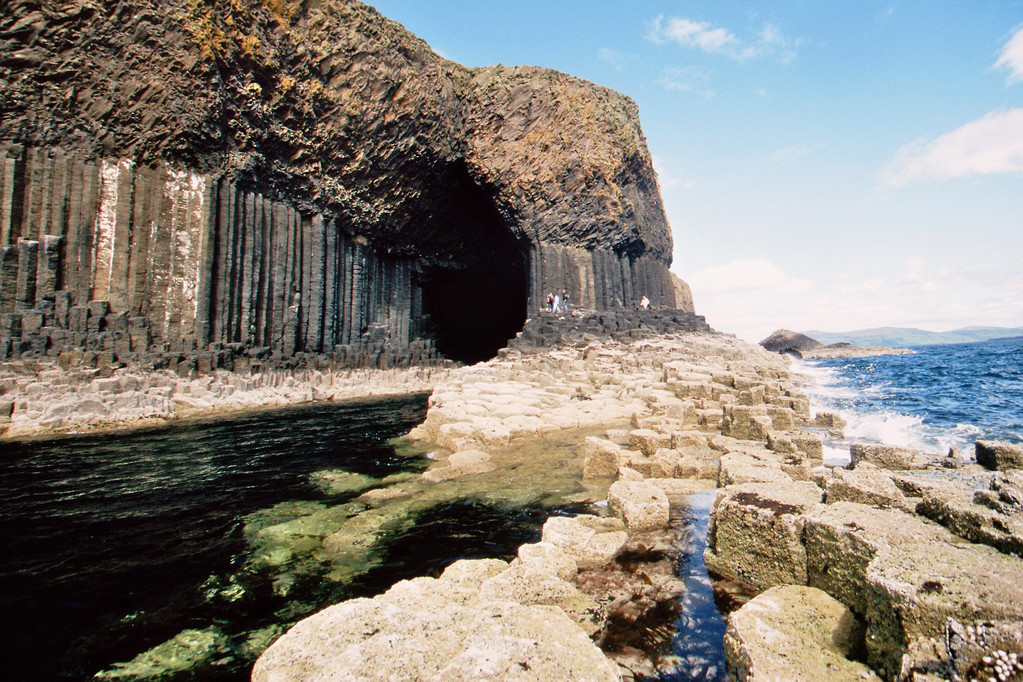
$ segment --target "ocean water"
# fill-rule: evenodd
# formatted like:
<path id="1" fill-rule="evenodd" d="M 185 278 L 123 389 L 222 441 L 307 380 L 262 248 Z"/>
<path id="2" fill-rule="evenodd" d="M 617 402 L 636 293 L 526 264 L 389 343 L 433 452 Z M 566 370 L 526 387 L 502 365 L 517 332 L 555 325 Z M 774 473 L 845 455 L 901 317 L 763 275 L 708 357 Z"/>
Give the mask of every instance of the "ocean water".
<path id="1" fill-rule="evenodd" d="M 793 369 L 807 377 L 812 411 L 836 411 L 848 421 L 844 441 L 826 444 L 825 460 L 840 461 L 848 456 L 848 444 L 854 442 L 877 442 L 898 446 L 917 448 L 924 452 L 945 454 L 953 447 L 965 458 L 972 458 L 975 440 L 1003 440 L 1023 443 L 1023 337 L 966 344 L 921 346 L 913 348 L 915 354 L 854 358 L 841 358 L 797 361 Z"/>

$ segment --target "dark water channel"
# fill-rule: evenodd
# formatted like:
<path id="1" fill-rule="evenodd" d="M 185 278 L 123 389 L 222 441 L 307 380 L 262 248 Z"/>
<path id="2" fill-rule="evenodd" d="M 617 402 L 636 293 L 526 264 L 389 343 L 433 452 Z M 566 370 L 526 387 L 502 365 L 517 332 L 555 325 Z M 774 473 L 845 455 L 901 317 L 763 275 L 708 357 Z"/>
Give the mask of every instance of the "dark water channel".
<path id="1" fill-rule="evenodd" d="M 425 468 L 424 454 L 398 450 L 388 440 L 406 432 L 425 417 L 426 395 L 284 409 L 129 433 L 0 444 L 0 539 L 3 549 L 0 578 L 0 644 L 5 680 L 81 680 L 132 658 L 190 629 L 218 632 L 218 653 L 180 679 L 243 680 L 251 667 L 253 632 L 262 632 L 266 644 L 288 624 L 341 599 L 378 594 L 402 578 L 436 574 L 458 558 L 511 557 L 520 544 L 538 541 L 542 522 L 551 514 L 583 511 L 579 506 L 503 503 L 470 498 L 441 500 L 386 537 L 386 547 L 353 579 L 329 580 L 322 574 L 289 573 L 287 590 L 280 587 L 281 575 L 254 566 L 245 521 L 290 504 L 332 507 L 352 497 L 325 492 L 310 481 L 312 472 L 341 469 L 379 479 Z M 707 579 L 694 574 L 692 600 L 675 643 L 692 676 L 682 669 L 672 679 L 718 679 L 714 667 L 720 657 L 720 616 L 704 610 L 712 596 Z M 695 505 L 693 532 L 705 536 L 705 510 Z M 690 560 L 697 574 L 702 566 L 701 546 Z"/>

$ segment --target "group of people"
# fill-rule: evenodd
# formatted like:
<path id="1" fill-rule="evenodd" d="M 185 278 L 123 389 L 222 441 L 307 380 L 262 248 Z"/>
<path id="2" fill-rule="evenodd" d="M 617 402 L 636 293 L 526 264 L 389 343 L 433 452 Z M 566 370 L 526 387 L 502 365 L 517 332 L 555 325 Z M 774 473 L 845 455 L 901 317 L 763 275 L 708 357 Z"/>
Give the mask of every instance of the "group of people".
<path id="1" fill-rule="evenodd" d="M 549 292 L 547 299 L 547 306 L 548 312 L 557 313 L 567 313 L 569 304 L 569 295 L 567 291 L 563 289 L 560 294 Z"/>
<path id="2" fill-rule="evenodd" d="M 555 313 L 567 313 L 569 308 L 569 295 L 567 290 L 563 289 L 560 294 L 549 292 L 547 298 L 546 306 L 548 312 Z M 647 296 L 643 295 L 639 304 L 641 308 L 645 310 L 649 309 L 651 302 Z"/>

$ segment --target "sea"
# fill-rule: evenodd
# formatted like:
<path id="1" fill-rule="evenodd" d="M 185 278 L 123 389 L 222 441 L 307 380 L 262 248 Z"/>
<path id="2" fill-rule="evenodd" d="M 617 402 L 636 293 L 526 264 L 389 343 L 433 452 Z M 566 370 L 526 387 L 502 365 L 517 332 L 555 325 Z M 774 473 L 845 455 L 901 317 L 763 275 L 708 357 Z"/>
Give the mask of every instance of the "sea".
<path id="1" fill-rule="evenodd" d="M 946 454 L 951 450 L 962 459 L 972 459 L 975 440 L 997 440 L 1023 443 L 1023 336 L 974 343 L 912 347 L 913 354 L 850 358 L 835 358 L 797 361 L 793 369 L 807 378 L 806 390 L 814 412 L 837 412 L 848 422 L 843 438 L 826 442 L 825 460 L 834 463 L 848 461 L 849 444 L 859 442 L 876 443 L 915 448 L 927 453 Z"/>

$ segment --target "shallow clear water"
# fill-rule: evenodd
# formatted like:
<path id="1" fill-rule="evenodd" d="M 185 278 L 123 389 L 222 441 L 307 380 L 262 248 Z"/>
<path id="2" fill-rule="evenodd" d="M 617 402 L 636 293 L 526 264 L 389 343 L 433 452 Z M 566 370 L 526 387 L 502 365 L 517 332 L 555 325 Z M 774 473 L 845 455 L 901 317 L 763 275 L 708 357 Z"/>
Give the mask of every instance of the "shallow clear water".
<path id="1" fill-rule="evenodd" d="M 357 493 L 328 494 L 312 482 L 310 473 L 341 469 L 374 477 L 417 473 L 429 463 L 421 453 L 398 451 L 388 441 L 421 421 L 425 414 L 425 395 L 285 409 L 129 433 L 0 444 L 0 529 L 6 553 L 0 569 L 0 646 L 7 680 L 84 680 L 116 663 L 126 661 L 188 629 L 217 631 L 225 640 L 215 657 L 182 679 L 247 680 L 253 654 L 247 648 L 253 633 L 284 626 L 339 600 L 381 593 L 402 578 L 437 574 L 459 558 L 512 557 L 520 544 L 539 540 L 541 524 L 551 514 L 593 511 L 583 500 L 603 497 L 606 489 L 582 490 L 578 484 L 581 461 L 567 445 L 548 441 L 541 450 L 525 447 L 491 474 L 436 485 L 415 495 L 431 498 L 398 524 L 387 527 L 382 548 L 351 577 L 329 580 L 331 564 L 298 559 L 284 566 L 260 564 L 253 541 L 253 519 L 274 523 L 319 509 L 335 509 Z M 670 679 L 724 679 L 721 638 L 724 628 L 702 560 L 711 494 L 693 496 L 685 519 L 686 549 L 678 569 L 689 585 L 674 639 L 674 651 L 686 662 Z M 574 432 L 562 440 L 577 442 Z"/>
<path id="2" fill-rule="evenodd" d="M 682 602 L 680 615 L 675 624 L 676 633 L 672 641 L 673 652 L 679 659 L 678 668 L 664 679 L 675 682 L 703 680 L 710 681 L 727 680 L 722 641 L 727 624 L 715 601 L 715 594 L 711 579 L 703 560 L 706 543 L 710 511 L 714 496 L 713 492 L 688 495 L 684 543 L 687 549 L 679 564 L 679 575 L 686 581 L 686 592 Z"/>
<path id="3" fill-rule="evenodd" d="M 942 453 L 955 446 L 964 455 L 972 454 L 974 441 L 980 438 L 1023 442 L 1023 337 L 975 343 L 916 347 L 915 354 L 798 361 L 797 370 L 808 374 L 812 382 L 808 389 L 813 407 L 816 411 L 838 411 L 849 421 L 845 436 L 853 440 L 872 441 Z"/>
<path id="4" fill-rule="evenodd" d="M 456 558 L 511 555 L 519 544 L 537 540 L 541 523 L 552 510 L 535 506 L 509 508 L 473 500 L 454 500 L 435 507 L 392 537 L 377 565 L 348 583 L 335 583 L 313 575 L 283 596 L 274 593 L 268 577 L 249 567 L 243 517 L 288 500 L 339 502 L 311 485 L 310 472 L 338 468 L 378 477 L 424 467 L 423 459 L 399 455 L 386 441 L 419 423 L 425 415 L 425 394 L 412 397 L 287 409 L 132 433 L 0 444 L 0 501 L 4 559 L 0 572 L 0 646 L 7 680 L 85 679 L 116 661 L 126 661 L 188 628 L 216 627 L 230 636 L 298 618 L 322 606 L 354 595 L 379 593 L 401 578 L 437 573 Z M 248 661 L 229 652 L 199 673 L 201 679 L 247 679 Z M 209 598 L 213 592 L 238 598 Z"/>

